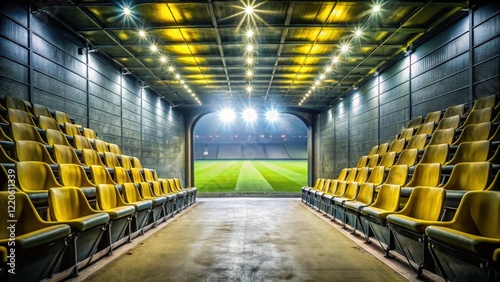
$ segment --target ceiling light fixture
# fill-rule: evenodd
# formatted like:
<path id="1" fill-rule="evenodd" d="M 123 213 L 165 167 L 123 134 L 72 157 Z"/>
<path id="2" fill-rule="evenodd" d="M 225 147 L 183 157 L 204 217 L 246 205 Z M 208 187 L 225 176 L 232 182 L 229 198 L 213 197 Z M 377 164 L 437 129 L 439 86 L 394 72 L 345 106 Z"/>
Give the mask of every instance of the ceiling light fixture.
<path id="1" fill-rule="evenodd" d="M 152 44 L 150 47 L 150 50 L 153 52 L 157 52 L 158 51 L 158 47 L 156 45 Z"/>
<path id="2" fill-rule="evenodd" d="M 251 37 L 254 35 L 253 29 L 252 31 L 251 29 L 246 32 L 246 36 L 250 38 Z"/>
<path id="3" fill-rule="evenodd" d="M 181 78 L 179 74 L 175 74 L 175 78 L 178 79 L 180 79 Z"/>
<path id="4" fill-rule="evenodd" d="M 234 120 L 235 116 L 234 110 L 227 108 L 219 112 L 219 114 L 218 114 L 221 121 L 226 122 L 231 122 Z"/>
<path id="5" fill-rule="evenodd" d="M 160 60 L 162 63 L 166 63 L 167 62 L 167 58 L 164 56 L 162 56 L 161 55 Z"/>
<path id="6" fill-rule="evenodd" d="M 338 63 L 340 59 L 338 58 L 340 57 L 335 56 L 334 58 L 333 56 L 332 62 L 334 63 Z"/>
<path id="7" fill-rule="evenodd" d="M 246 50 L 250 52 L 251 51 L 255 48 L 254 47 L 253 45 L 247 45 Z"/>
<path id="8" fill-rule="evenodd" d="M 124 15 L 127 16 L 131 15 L 131 11 L 129 7 L 124 7 L 123 12 Z"/>
<path id="9" fill-rule="evenodd" d="M 381 9 L 381 5 L 377 4 L 373 6 L 372 11 L 375 13 L 379 12 Z"/>
<path id="10" fill-rule="evenodd" d="M 252 57 L 248 57 L 246 61 L 247 61 L 248 64 L 252 64 L 253 62 L 253 58 Z"/>
<path id="11" fill-rule="evenodd" d="M 348 51 L 349 50 L 349 46 L 346 44 L 345 44 L 341 46 L 341 52 L 344 53 Z"/>
<path id="12" fill-rule="evenodd" d="M 359 28 L 358 27 L 355 31 L 355 36 L 358 37 L 362 36 L 362 30 Z"/>
<path id="13" fill-rule="evenodd" d="M 257 114 L 255 110 L 251 108 L 248 108 L 244 110 L 242 115 L 245 121 L 250 122 L 252 122 L 256 120 L 257 118 Z"/>
<path id="14" fill-rule="evenodd" d="M 265 115 L 267 120 L 271 122 L 274 122 L 278 120 L 279 119 L 279 115 L 278 111 L 274 110 L 270 110 L 268 111 L 267 111 Z"/>
<path id="15" fill-rule="evenodd" d="M 246 6 L 245 8 L 245 12 L 248 16 L 249 15 L 253 14 L 254 8 L 251 6 Z"/>
<path id="16" fill-rule="evenodd" d="M 328 73 L 332 71 L 332 68 L 329 66 L 325 68 L 325 72 Z"/>
<path id="17" fill-rule="evenodd" d="M 145 36 L 146 38 L 146 32 L 145 31 L 141 29 L 140 31 L 139 29 L 139 36 L 144 38 Z"/>
<path id="18" fill-rule="evenodd" d="M 249 85 L 246 89 L 247 92 L 251 92 L 252 91 L 252 87 L 250 86 Z"/>

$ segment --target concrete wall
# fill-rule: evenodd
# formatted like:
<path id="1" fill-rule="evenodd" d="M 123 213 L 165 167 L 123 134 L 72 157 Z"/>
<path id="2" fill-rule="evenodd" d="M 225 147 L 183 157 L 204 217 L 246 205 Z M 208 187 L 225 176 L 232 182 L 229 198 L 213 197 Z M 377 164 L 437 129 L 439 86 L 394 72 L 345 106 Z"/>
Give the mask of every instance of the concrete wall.
<path id="1" fill-rule="evenodd" d="M 185 135 L 183 115 L 178 111 L 170 109 L 169 104 L 149 89 L 141 88 L 141 82 L 130 75 L 122 75 L 118 66 L 98 52 L 78 55 L 78 47 L 85 47 L 84 42 L 55 22 L 47 14 L 32 15 L 25 6 L 4 0 L 0 5 L 0 81 L 1 97 L 9 95 L 66 112 L 80 124 L 95 130 L 100 139 L 120 145 L 124 154 L 140 157 L 143 166 L 156 169 L 160 176 L 184 178 L 185 152 Z"/>
<path id="2" fill-rule="evenodd" d="M 491 1 L 484 6 L 474 11 L 467 17 L 450 26 L 417 47 L 411 55 L 403 57 L 388 68 L 382 71 L 379 76 L 370 78 L 356 91 L 350 92 L 343 101 L 339 101 L 329 109 L 320 114 L 319 158 L 320 162 L 318 175 L 322 177 L 336 177 L 342 168 L 355 166 L 360 157 L 367 154 L 372 146 L 386 142 L 390 143 L 412 118 L 437 110 L 442 110 L 452 105 L 471 102 L 481 97 L 500 94 L 500 4 Z"/>

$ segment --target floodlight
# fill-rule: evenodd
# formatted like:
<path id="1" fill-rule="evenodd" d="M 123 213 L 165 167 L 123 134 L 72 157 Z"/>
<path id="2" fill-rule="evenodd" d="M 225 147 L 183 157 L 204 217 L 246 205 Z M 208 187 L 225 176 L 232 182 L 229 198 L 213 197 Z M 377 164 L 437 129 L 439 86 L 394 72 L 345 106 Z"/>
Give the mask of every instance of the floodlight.
<path id="1" fill-rule="evenodd" d="M 270 110 L 268 111 L 267 111 L 265 115 L 268 121 L 273 122 L 277 121 L 279 118 L 279 113 L 275 110 Z"/>
<path id="2" fill-rule="evenodd" d="M 127 16 L 131 15 L 131 11 L 129 7 L 125 7 L 123 10 L 123 14 L 126 16 Z"/>
<path id="3" fill-rule="evenodd" d="M 139 30 L 139 36 L 141 37 L 145 37 L 146 36 L 146 32 L 143 30 Z"/>
<path id="4" fill-rule="evenodd" d="M 224 109 L 218 113 L 219 117 L 223 122 L 231 122 L 234 120 L 235 116 L 235 114 L 233 110 L 228 108 L 226 109 Z"/>
<path id="5" fill-rule="evenodd" d="M 158 51 L 158 47 L 156 45 L 152 44 L 150 47 L 150 50 L 153 52 L 157 52 Z"/>
<path id="6" fill-rule="evenodd" d="M 246 108 L 248 109 L 245 109 L 242 115 L 243 115 L 244 120 L 248 122 L 252 122 L 256 120 L 257 118 L 257 114 L 255 110 L 251 108 Z"/>
<path id="7" fill-rule="evenodd" d="M 245 9 L 245 13 L 249 15 L 253 13 L 254 8 L 251 6 L 246 6 Z"/>

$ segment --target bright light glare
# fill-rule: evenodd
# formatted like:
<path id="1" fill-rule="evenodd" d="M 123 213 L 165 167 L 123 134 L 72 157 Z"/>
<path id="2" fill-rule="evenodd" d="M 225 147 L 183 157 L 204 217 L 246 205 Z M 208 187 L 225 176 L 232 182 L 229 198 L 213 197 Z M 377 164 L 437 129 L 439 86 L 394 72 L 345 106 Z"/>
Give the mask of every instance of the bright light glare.
<path id="1" fill-rule="evenodd" d="M 248 50 L 246 51 L 250 51 L 249 52 L 253 50 L 254 48 L 254 46 L 252 45 L 247 45 L 246 49 Z"/>
<path id="2" fill-rule="evenodd" d="M 152 44 L 150 47 L 150 50 L 153 52 L 157 52 L 158 51 L 158 47 L 156 45 Z"/>
<path id="3" fill-rule="evenodd" d="M 160 57 L 160 61 L 163 63 L 167 62 L 167 58 L 165 56 L 161 56 L 163 57 Z"/>
<path id="4" fill-rule="evenodd" d="M 253 30 L 249 30 L 246 32 L 246 36 L 248 37 L 252 37 L 254 33 L 253 34 Z"/>
<path id="5" fill-rule="evenodd" d="M 356 37 L 360 37 L 362 34 L 362 30 L 360 29 L 356 29 L 355 31 L 355 35 Z"/>
<path id="6" fill-rule="evenodd" d="M 334 63 L 338 63 L 339 61 L 339 56 L 338 58 L 337 56 L 333 58 L 332 62 Z"/>
<path id="7" fill-rule="evenodd" d="M 123 14 L 127 16 L 131 15 L 131 11 L 129 7 L 125 7 L 123 10 Z"/>
<path id="8" fill-rule="evenodd" d="M 245 9 L 245 13 L 249 15 L 253 13 L 254 9 L 252 6 L 246 6 Z"/>
<path id="9" fill-rule="evenodd" d="M 168 71 L 173 72 L 176 70 L 171 66 L 168 68 Z"/>
<path id="10" fill-rule="evenodd" d="M 249 86 L 246 88 L 247 92 L 251 92 L 252 91 L 252 87 L 250 86 Z"/>
<path id="11" fill-rule="evenodd" d="M 378 4 L 377 4 L 373 7 L 372 11 L 375 13 L 380 11 L 381 10 L 381 6 Z"/>
<path id="12" fill-rule="evenodd" d="M 250 71 L 247 71 L 247 76 L 251 77 L 253 75 L 252 71 L 248 70 Z"/>
<path id="13" fill-rule="evenodd" d="M 139 36 L 141 37 L 145 37 L 146 36 L 146 32 L 143 30 L 139 30 Z"/>
<path id="14" fill-rule="evenodd" d="M 233 110 L 231 109 L 223 109 L 223 110 L 219 112 L 219 118 L 224 122 L 232 122 L 235 118 L 235 114 Z"/>
<path id="15" fill-rule="evenodd" d="M 271 110 L 266 112 L 266 117 L 268 121 L 274 122 L 278 120 L 279 118 L 279 113 L 275 110 Z"/>
<path id="16" fill-rule="evenodd" d="M 246 61 L 247 61 L 248 64 L 252 64 L 253 62 L 253 58 L 249 57 L 248 57 Z"/>
<path id="17" fill-rule="evenodd" d="M 257 118 L 257 114 L 255 110 L 250 108 L 244 110 L 243 115 L 244 120 L 248 122 L 252 122 L 256 120 Z"/>
<path id="18" fill-rule="evenodd" d="M 349 50 L 349 46 L 347 45 L 342 45 L 341 48 L 341 52 L 344 53 L 348 51 Z"/>

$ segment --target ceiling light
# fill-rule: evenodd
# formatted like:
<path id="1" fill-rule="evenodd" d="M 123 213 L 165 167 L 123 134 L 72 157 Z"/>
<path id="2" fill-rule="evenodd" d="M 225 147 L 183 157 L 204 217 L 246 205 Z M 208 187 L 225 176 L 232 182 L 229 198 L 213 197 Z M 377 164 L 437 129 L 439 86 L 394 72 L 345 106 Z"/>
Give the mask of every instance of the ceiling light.
<path id="1" fill-rule="evenodd" d="M 246 74 L 247 76 L 251 77 L 253 74 L 251 70 L 248 70 Z"/>
<path id="2" fill-rule="evenodd" d="M 349 50 L 349 46 L 345 44 L 341 46 L 341 52 L 344 53 L 348 51 Z"/>
<path id="3" fill-rule="evenodd" d="M 376 13 L 380 11 L 381 10 L 381 6 L 378 4 L 376 4 L 372 9 L 373 12 Z"/>
<path id="4" fill-rule="evenodd" d="M 252 122 L 256 120 L 257 118 L 257 114 L 255 110 L 251 108 L 246 108 L 248 109 L 245 109 L 242 115 L 243 115 L 244 120 L 248 122 Z"/>
<path id="5" fill-rule="evenodd" d="M 315 85 L 319 85 L 320 83 L 320 81 L 315 81 Z"/>
<path id="6" fill-rule="evenodd" d="M 297 104 L 300 106 L 303 104 L 300 102 Z"/>
<path id="7" fill-rule="evenodd" d="M 249 86 L 246 88 L 247 92 L 251 92 L 252 91 L 252 87 L 250 86 Z"/>
<path id="8" fill-rule="evenodd" d="M 123 14 L 126 16 L 127 16 L 131 15 L 131 11 L 129 7 L 125 7 L 123 10 Z"/>
<path id="9" fill-rule="evenodd" d="M 179 74 L 175 74 L 175 77 L 176 79 L 180 79 L 180 75 Z"/>
<path id="10" fill-rule="evenodd" d="M 249 30 L 246 32 L 246 36 L 250 38 L 250 36 L 251 38 L 254 34 L 253 30 Z"/>
<path id="11" fill-rule="evenodd" d="M 309 97 L 310 93 L 308 93 L 304 96 L 306 97 Z"/>
<path id="12" fill-rule="evenodd" d="M 184 84 L 184 80 L 180 80 L 180 84 Z"/>
<path id="13" fill-rule="evenodd" d="M 325 72 L 329 73 L 330 71 L 331 73 L 332 68 L 329 66 L 325 68 Z"/>
<path id="14" fill-rule="evenodd" d="M 249 57 L 248 57 L 246 61 L 247 61 L 248 64 L 252 64 L 253 62 L 253 58 Z"/>
<path id="15" fill-rule="evenodd" d="M 339 57 L 335 56 L 334 58 L 333 56 L 332 62 L 334 63 L 338 63 L 339 61 Z"/>
<path id="16" fill-rule="evenodd" d="M 267 111 L 265 115 L 267 120 L 271 122 L 275 122 L 276 121 L 279 119 L 279 113 L 275 110 L 271 110 Z"/>
<path id="17" fill-rule="evenodd" d="M 246 50 L 250 52 L 251 51 L 252 51 L 254 47 L 252 46 L 254 45 L 247 45 Z"/>
<path id="18" fill-rule="evenodd" d="M 312 86 L 311 89 L 314 90 L 316 89 L 316 86 Z"/>
<path id="19" fill-rule="evenodd" d="M 321 80 L 325 79 L 325 74 L 321 74 L 319 78 Z"/>
<path id="20" fill-rule="evenodd" d="M 150 47 L 150 50 L 153 52 L 157 52 L 158 51 L 158 47 L 156 45 L 152 44 Z"/>
<path id="21" fill-rule="evenodd" d="M 233 110 L 231 109 L 223 109 L 223 110 L 218 113 L 220 114 L 218 114 L 221 121 L 226 122 L 232 122 L 234 120 L 235 116 L 235 114 Z"/>
<path id="22" fill-rule="evenodd" d="M 245 9 L 245 13 L 249 15 L 253 13 L 254 10 L 252 6 L 246 6 Z"/>
<path id="23" fill-rule="evenodd" d="M 183 88 L 188 89 L 188 86 L 186 85 L 183 86 L 185 87 Z"/>
<path id="24" fill-rule="evenodd" d="M 176 70 L 171 66 L 168 68 L 168 71 L 173 72 Z"/>
<path id="25" fill-rule="evenodd" d="M 358 27 L 355 31 L 355 36 L 358 37 L 362 36 L 362 30 L 359 28 Z"/>
<path id="26" fill-rule="evenodd" d="M 196 95 L 193 93 L 190 94 L 194 97 Z"/>
<path id="27" fill-rule="evenodd" d="M 139 30 L 139 36 L 141 37 L 145 37 L 146 36 L 146 32 L 143 30 Z"/>
<path id="28" fill-rule="evenodd" d="M 310 90 L 306 93 L 311 94 L 313 92 Z"/>
<path id="29" fill-rule="evenodd" d="M 167 58 L 164 56 L 162 56 L 161 55 L 160 60 L 162 63 L 166 63 L 167 62 Z"/>
<path id="30" fill-rule="evenodd" d="M 353 90 L 358 90 L 358 85 L 356 84 L 353 85 Z"/>

